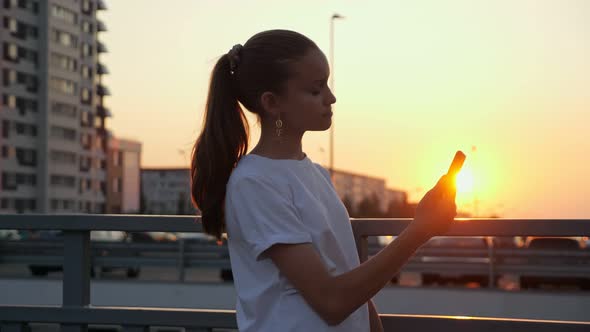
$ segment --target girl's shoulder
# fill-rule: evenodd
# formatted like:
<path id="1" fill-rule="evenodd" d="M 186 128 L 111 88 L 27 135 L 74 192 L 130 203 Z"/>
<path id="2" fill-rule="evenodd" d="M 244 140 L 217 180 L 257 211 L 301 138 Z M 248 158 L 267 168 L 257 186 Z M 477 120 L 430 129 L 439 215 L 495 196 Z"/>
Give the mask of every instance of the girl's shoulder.
<path id="1" fill-rule="evenodd" d="M 261 162 L 255 158 L 251 158 L 246 155 L 239 160 L 236 166 L 231 173 L 228 183 L 228 186 L 234 186 L 238 183 L 246 181 L 250 182 L 254 181 L 257 182 L 266 183 L 275 182 L 280 179 L 279 173 L 280 169 L 271 164 L 266 164 Z"/>

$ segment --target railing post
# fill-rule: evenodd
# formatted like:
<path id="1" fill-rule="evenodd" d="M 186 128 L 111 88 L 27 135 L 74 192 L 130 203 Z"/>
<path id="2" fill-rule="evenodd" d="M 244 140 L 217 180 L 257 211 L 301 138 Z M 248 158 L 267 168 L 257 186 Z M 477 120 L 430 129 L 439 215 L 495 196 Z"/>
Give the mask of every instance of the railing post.
<path id="1" fill-rule="evenodd" d="M 488 242 L 488 257 L 489 261 L 488 270 L 488 288 L 492 288 L 496 287 L 495 282 L 495 242 L 493 236 Z"/>
<path id="2" fill-rule="evenodd" d="M 5 332 L 21 332 L 30 331 L 30 330 L 27 324 L 23 322 L 3 322 L 1 323 L 0 324 L 0 331 Z"/>
<path id="3" fill-rule="evenodd" d="M 178 267 L 179 271 L 178 278 L 179 281 L 184 281 L 185 277 L 185 243 L 183 238 L 182 237 L 179 241 L 179 248 Z"/>
<path id="4" fill-rule="evenodd" d="M 360 262 L 361 263 L 365 262 L 368 258 L 368 240 L 366 235 L 358 234 L 354 234 L 356 244 Z"/>
<path id="5" fill-rule="evenodd" d="M 64 231 L 64 255 L 63 292 L 62 307 L 87 307 L 90 303 L 90 231 Z M 64 325 L 60 328 L 66 332 L 87 332 L 87 325 Z"/>

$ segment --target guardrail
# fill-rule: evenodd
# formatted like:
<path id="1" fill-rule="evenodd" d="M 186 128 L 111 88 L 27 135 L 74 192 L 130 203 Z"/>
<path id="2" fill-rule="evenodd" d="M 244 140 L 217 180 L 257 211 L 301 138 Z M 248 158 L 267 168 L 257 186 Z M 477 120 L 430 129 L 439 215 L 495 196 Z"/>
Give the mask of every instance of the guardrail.
<path id="1" fill-rule="evenodd" d="M 482 286 L 495 287 L 500 276 L 510 274 L 524 277 L 577 278 L 582 289 L 590 289 L 590 249 L 582 250 L 548 250 L 521 248 L 508 249 L 491 246 L 487 248 L 464 248 L 430 247 L 426 246 L 419 249 L 409 262 L 402 268 L 401 272 L 417 272 L 423 276 L 423 285 L 454 277 L 479 282 Z M 222 270 L 221 276 L 228 281 L 231 269 L 227 245 L 218 245 L 215 241 L 197 240 L 186 240 L 181 238 L 174 242 L 147 243 L 91 241 L 91 272 L 101 268 L 126 268 L 128 277 L 136 277 L 142 267 L 177 267 L 179 281 L 184 281 L 186 268 L 210 268 Z M 36 275 L 43 275 L 52 269 L 62 269 L 64 244 L 62 238 L 52 240 L 8 240 L 0 241 L 0 264 L 17 263 L 29 265 L 32 273 Z M 379 245 L 368 245 L 368 256 L 374 255 L 383 247 Z"/>
<path id="2" fill-rule="evenodd" d="M 136 231 L 201 232 L 199 218 L 175 216 L 84 215 L 0 215 L 2 229 L 64 230 L 63 245 L 64 251 L 63 302 L 62 307 L 24 306 L 0 306 L 0 320 L 2 331 L 24 331 L 28 322 L 42 322 L 61 323 L 63 331 L 86 331 L 88 324 L 107 324 L 122 325 L 126 331 L 147 331 L 149 326 L 172 326 L 205 328 L 209 330 L 216 328 L 237 328 L 234 311 L 105 307 L 90 307 L 90 230 Z M 421 330 L 429 329 L 464 331 L 505 331 L 534 329 L 540 331 L 590 331 L 590 322 L 552 321 L 426 316 L 380 315 L 386 330 L 400 329 Z M 546 236 L 577 236 L 590 234 L 590 222 L 585 220 L 501 220 L 494 219 L 459 222 L 451 227 L 448 235 L 461 236 L 521 236 L 525 235 Z M 362 259 L 368 259 L 367 236 L 398 235 L 411 220 L 406 219 L 390 220 L 353 219 L 352 223 L 359 254 Z"/>
<path id="3" fill-rule="evenodd" d="M 575 283 L 583 289 L 590 289 L 590 249 L 549 250 L 522 248 L 512 248 L 498 247 L 493 240 L 481 241 L 479 247 L 475 246 L 472 239 L 471 247 L 426 246 L 421 247 L 400 272 L 416 272 L 420 274 L 424 285 L 450 280 L 479 282 L 482 286 L 496 287 L 499 277 L 506 274 L 516 275 L 523 279 L 522 288 L 534 287 L 533 283 L 525 282 L 525 278 L 561 278 L 561 282 L 567 281 Z M 202 239 L 185 239 L 180 236 L 176 242 L 148 243 L 91 241 L 90 249 L 92 272 L 97 268 L 126 268 L 129 277 L 136 277 L 141 267 L 177 267 L 179 281 L 184 281 L 186 267 L 213 268 L 222 270 L 221 277 L 226 281 L 231 279 L 231 269 L 227 245 L 218 245 L 215 241 Z M 15 263 L 28 264 L 33 274 L 42 275 L 51 268 L 62 269 L 64 242 L 59 236 L 51 240 L 0 241 L 0 263 Z M 386 227 L 398 227 L 404 220 L 391 221 L 376 219 L 371 221 Z M 382 247 L 374 242 L 367 247 L 367 257 L 376 254 Z M 366 221 L 354 220 L 355 226 Z"/>

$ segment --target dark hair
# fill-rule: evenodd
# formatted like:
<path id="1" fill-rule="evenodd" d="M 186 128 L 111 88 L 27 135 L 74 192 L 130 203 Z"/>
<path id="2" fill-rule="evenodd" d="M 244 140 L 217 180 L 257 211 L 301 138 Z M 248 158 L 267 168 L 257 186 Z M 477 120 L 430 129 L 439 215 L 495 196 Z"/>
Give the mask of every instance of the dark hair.
<path id="1" fill-rule="evenodd" d="M 239 50 L 238 62 L 232 74 L 229 56 L 225 54 L 219 58 L 212 71 L 205 112 L 203 128 L 193 147 L 191 169 L 191 196 L 193 204 L 201 211 L 201 220 L 205 232 L 220 239 L 225 229 L 225 219 L 224 206 L 227 183 L 231 173 L 242 156 L 247 153 L 249 140 L 248 123 L 240 104 L 253 113 L 257 114 L 259 122 L 262 117 L 260 98 L 263 93 L 268 91 L 280 94 L 287 80 L 290 76 L 289 64 L 303 57 L 310 49 L 317 48 L 316 44 L 304 35 L 289 30 L 269 30 L 253 35 Z"/>

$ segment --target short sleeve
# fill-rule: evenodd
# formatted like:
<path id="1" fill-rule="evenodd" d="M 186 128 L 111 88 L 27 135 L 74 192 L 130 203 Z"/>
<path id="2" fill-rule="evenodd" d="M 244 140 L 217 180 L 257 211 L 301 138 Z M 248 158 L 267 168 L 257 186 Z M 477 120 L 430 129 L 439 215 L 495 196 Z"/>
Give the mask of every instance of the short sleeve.
<path id="1" fill-rule="evenodd" d="M 258 260 L 262 259 L 263 252 L 275 244 L 282 243 L 292 244 L 313 242 L 311 236 L 302 221 L 290 197 L 288 188 L 280 188 L 269 179 L 260 177 L 244 176 L 233 183 L 228 189 L 229 206 L 233 212 L 235 224 L 246 243 L 253 249 L 254 257 Z"/>
<path id="2" fill-rule="evenodd" d="M 333 181 L 332 183 L 330 172 L 325 168 L 319 164 L 318 163 L 314 163 L 315 165 L 320 171 L 328 183 L 329 185 L 333 187 Z"/>

